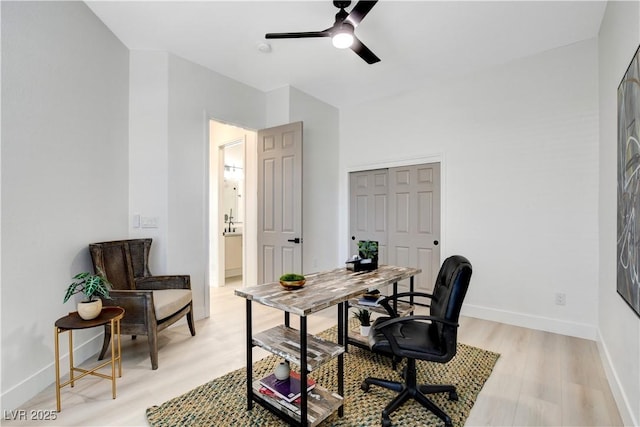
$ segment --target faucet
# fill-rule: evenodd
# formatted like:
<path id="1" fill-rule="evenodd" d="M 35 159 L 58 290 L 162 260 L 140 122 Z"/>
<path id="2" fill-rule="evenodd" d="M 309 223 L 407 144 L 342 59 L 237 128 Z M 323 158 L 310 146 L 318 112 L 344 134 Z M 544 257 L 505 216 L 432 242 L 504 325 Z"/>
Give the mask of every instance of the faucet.
<path id="1" fill-rule="evenodd" d="M 232 232 L 233 218 L 232 213 L 232 209 L 230 209 L 230 213 L 228 217 L 228 224 L 229 224 L 228 228 L 228 232 Z"/>

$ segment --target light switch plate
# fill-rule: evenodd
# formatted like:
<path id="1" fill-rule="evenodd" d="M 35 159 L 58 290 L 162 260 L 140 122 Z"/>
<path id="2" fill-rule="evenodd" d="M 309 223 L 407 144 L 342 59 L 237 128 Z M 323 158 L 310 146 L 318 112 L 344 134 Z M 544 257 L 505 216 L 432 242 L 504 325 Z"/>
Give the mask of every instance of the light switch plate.
<path id="1" fill-rule="evenodd" d="M 144 228 L 158 228 L 158 217 L 142 217 L 141 220 L 141 227 Z"/>

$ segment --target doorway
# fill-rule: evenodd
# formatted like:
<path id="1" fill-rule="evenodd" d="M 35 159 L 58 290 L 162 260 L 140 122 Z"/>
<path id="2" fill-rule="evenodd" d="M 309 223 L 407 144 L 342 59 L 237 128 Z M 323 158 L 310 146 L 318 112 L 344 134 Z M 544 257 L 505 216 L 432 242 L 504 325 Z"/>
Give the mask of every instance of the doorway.
<path id="1" fill-rule="evenodd" d="M 242 241 L 244 220 L 244 152 L 245 144 L 243 138 L 224 144 L 220 149 L 222 150 L 223 170 L 222 191 L 219 195 L 223 213 L 219 219 L 223 221 L 224 269 L 225 286 L 230 282 L 237 283 L 242 281 L 243 259 Z"/>
<path id="2" fill-rule="evenodd" d="M 247 283 L 255 283 L 257 270 L 257 217 L 256 212 L 257 200 L 256 131 L 210 119 L 209 124 L 209 169 L 208 257 L 207 282 L 209 287 L 221 287 L 227 285 L 241 288 Z"/>

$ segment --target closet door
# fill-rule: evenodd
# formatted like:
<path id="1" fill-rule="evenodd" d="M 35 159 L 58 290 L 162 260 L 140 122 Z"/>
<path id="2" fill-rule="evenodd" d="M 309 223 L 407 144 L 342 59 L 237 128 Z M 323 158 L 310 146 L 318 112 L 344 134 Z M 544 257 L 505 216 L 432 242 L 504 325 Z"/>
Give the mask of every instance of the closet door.
<path id="1" fill-rule="evenodd" d="M 350 255 L 358 254 L 357 241 L 362 240 L 371 240 L 378 241 L 379 249 L 379 264 L 387 264 L 387 235 L 388 213 L 388 169 L 383 169 L 350 173 L 350 246 Z"/>
<path id="2" fill-rule="evenodd" d="M 415 291 L 430 292 L 433 288 L 440 264 L 440 163 L 391 168 L 388 170 L 389 180 L 389 216 L 387 257 L 389 265 L 416 267 L 421 269 L 422 273 L 414 277 Z M 405 280 L 399 284 L 399 291 L 405 291 L 409 289 L 409 281 Z"/>

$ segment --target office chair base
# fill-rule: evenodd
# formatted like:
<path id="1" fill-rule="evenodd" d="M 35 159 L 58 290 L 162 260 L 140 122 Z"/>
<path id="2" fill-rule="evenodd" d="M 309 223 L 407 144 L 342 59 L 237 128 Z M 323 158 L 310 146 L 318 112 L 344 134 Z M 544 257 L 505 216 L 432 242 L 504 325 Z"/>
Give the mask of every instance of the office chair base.
<path id="1" fill-rule="evenodd" d="M 458 396 L 454 385 L 430 385 L 432 384 L 418 385 L 415 384 L 415 370 L 413 370 L 414 375 L 408 375 L 406 384 L 379 378 L 366 378 L 361 385 L 361 389 L 365 392 L 369 391 L 370 385 L 375 385 L 398 392 L 400 393 L 386 406 L 382 412 L 382 427 L 391 427 L 390 414 L 396 410 L 411 397 L 444 421 L 446 427 L 452 427 L 452 419 L 432 401 L 426 397 L 426 394 L 440 393 L 447 392 L 449 400 L 458 401 Z M 410 366 L 407 372 L 410 374 L 412 370 Z"/>

